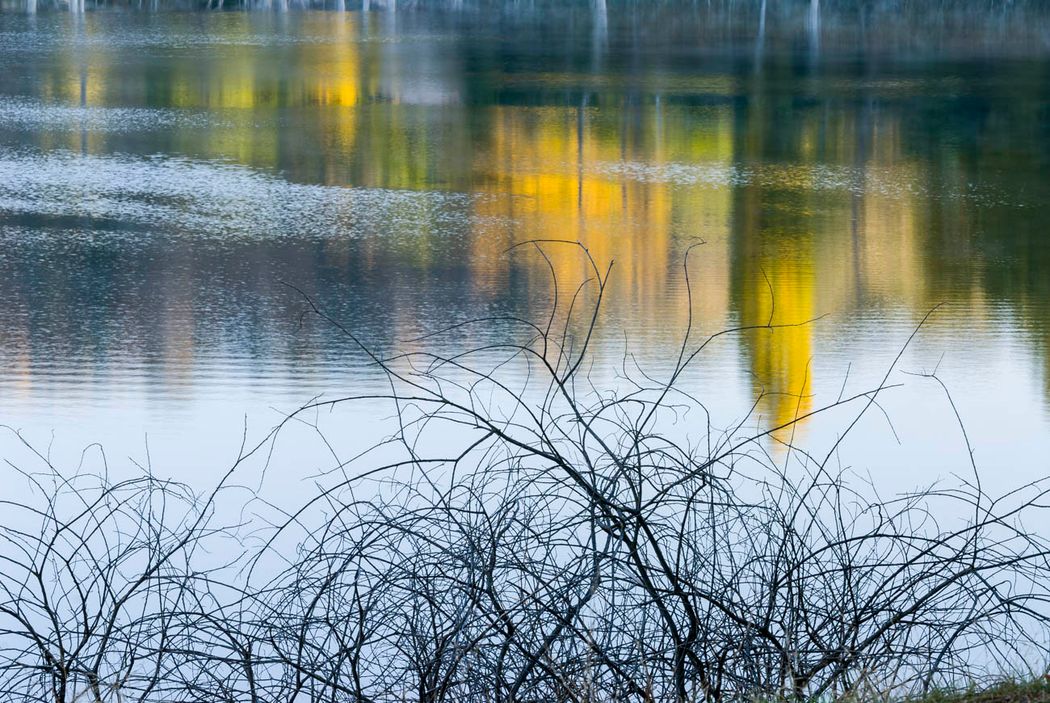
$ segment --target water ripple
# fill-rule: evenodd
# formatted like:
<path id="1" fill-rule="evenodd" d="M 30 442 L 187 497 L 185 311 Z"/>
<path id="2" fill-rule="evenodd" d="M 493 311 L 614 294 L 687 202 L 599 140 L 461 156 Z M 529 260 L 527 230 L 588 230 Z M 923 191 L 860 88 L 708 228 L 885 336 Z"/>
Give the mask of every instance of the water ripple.
<path id="1" fill-rule="evenodd" d="M 402 234 L 462 231 L 476 196 L 436 191 L 417 191 L 296 184 L 282 178 L 236 165 L 166 156 L 140 158 L 123 155 L 91 156 L 62 151 L 48 152 L 24 150 L 0 153 L 0 216 L 33 216 L 36 224 L 47 224 L 46 219 L 83 218 L 86 224 L 111 222 L 172 232 L 191 231 L 194 236 L 235 236 L 261 238 L 288 236 L 319 238 L 358 237 L 380 231 Z"/>

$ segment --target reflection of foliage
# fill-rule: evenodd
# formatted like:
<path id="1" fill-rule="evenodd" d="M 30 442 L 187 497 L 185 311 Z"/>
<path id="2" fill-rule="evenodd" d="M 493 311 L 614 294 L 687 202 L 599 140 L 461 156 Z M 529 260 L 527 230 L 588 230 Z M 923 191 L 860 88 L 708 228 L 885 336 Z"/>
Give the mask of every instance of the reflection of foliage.
<path id="1" fill-rule="evenodd" d="M 764 319 L 765 273 L 776 286 L 783 321 L 890 304 L 918 312 L 941 300 L 967 300 L 978 318 L 1003 301 L 1032 332 L 1043 358 L 1050 358 L 1050 312 L 1044 303 L 1050 252 L 1041 225 L 1048 218 L 1050 143 L 1044 51 L 1031 41 L 1043 15 L 1029 3 L 975 7 L 974 3 L 823 2 L 822 48 L 833 60 L 802 56 L 807 3 L 770 2 L 764 53 L 752 52 L 759 3 L 710 3 L 684 11 L 675 2 L 610 7 L 608 44 L 595 43 L 587 7 L 494 11 L 378 13 L 227 13 L 165 16 L 173 48 L 129 62 L 115 15 L 91 14 L 68 26 L 46 61 L 19 61 L 23 69 L 0 77 L 5 94 L 34 95 L 42 102 L 104 110 L 111 107 L 172 108 L 187 118 L 144 138 L 134 130 L 40 129 L 27 138 L 44 148 L 97 154 L 141 150 L 251 166 L 298 183 L 478 194 L 469 204 L 393 213 L 388 223 L 354 232 L 365 244 L 329 242 L 327 252 L 313 256 L 265 244 L 237 242 L 239 256 L 318 289 L 337 287 L 381 260 L 419 282 L 455 271 L 455 284 L 508 310 L 543 298 L 525 293 L 543 289 L 545 270 L 531 264 L 514 269 L 498 254 L 517 242 L 551 234 L 584 242 L 597 257 L 616 259 L 627 285 L 613 292 L 610 309 L 640 320 L 684 320 L 672 262 L 696 235 L 710 242 L 697 303 L 707 324 Z M 122 308 L 126 271 L 93 260 L 90 271 L 50 270 L 45 292 L 26 280 L 38 263 L 1 262 L 3 299 L 44 318 L 82 298 L 93 302 L 91 336 L 153 313 Z M 757 334 L 746 349 L 758 386 L 783 399 L 799 392 L 810 351 L 807 331 L 798 331 L 793 342 L 765 348 Z M 135 261 L 189 298 L 220 301 L 234 284 L 199 252 L 180 251 Z M 963 39 L 987 52 L 1018 52 L 1005 81 L 970 63 L 929 68 L 930 55 L 964 56 Z M 552 255 L 561 276 L 579 276 L 579 261 Z M 891 62 L 886 49 L 913 51 L 923 62 Z M 419 301 L 406 291 L 397 318 L 410 318 Z M 337 276 L 323 261 L 336 249 L 347 261 Z M 18 338 L 48 335 L 29 326 Z M 513 28 L 495 42 L 488 30 Z M 210 42 L 195 44 L 203 23 Z M 106 222 L 84 221 L 81 228 L 106 227 Z M 292 221 L 281 234 L 301 235 Z M 703 46 L 704 62 L 690 59 Z M 787 406 L 769 412 L 787 418 Z"/>

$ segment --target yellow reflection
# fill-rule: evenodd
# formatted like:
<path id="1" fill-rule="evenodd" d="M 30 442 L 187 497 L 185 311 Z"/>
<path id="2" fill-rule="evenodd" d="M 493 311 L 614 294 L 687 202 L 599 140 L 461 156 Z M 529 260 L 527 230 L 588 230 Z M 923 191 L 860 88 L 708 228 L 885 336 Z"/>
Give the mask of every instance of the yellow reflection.
<path id="1" fill-rule="evenodd" d="M 391 189 L 470 191 L 452 216 L 442 204 L 405 205 L 412 232 L 369 231 L 354 255 L 382 262 L 384 255 L 422 271 L 462 255 L 476 290 L 493 298 L 507 294 L 512 274 L 524 277 L 534 313 L 541 314 L 549 303 L 549 272 L 539 256 L 504 255 L 509 247 L 535 238 L 580 241 L 602 267 L 615 260 L 607 310 L 613 327 L 629 326 L 634 343 L 662 344 L 682 333 L 689 311 L 683 291 L 681 256 L 700 237 L 708 243 L 693 254 L 694 321 L 709 331 L 723 328 L 734 311 L 743 325 L 798 325 L 750 332 L 744 336 L 744 352 L 769 425 L 783 425 L 812 410 L 813 327 L 801 322 L 885 301 L 924 313 L 935 300 L 940 277 L 925 248 L 930 246 L 929 194 L 913 187 L 925 171 L 903 146 L 901 116 L 834 108 L 778 111 L 774 105 L 669 107 L 652 95 L 630 100 L 616 90 L 598 91 L 578 106 L 533 107 L 430 104 L 427 95 L 456 96 L 461 76 L 437 76 L 438 87 L 420 87 L 404 75 L 412 70 L 384 42 L 363 42 L 357 16 L 304 15 L 302 34 L 321 39 L 261 50 L 255 41 L 254 17 L 230 14 L 222 24 L 228 41 L 212 51 L 179 53 L 156 71 L 115 66 L 103 42 L 71 43 L 55 64 L 41 69 L 39 92 L 44 100 L 88 107 L 123 107 L 126 100 L 216 113 L 220 126 L 172 130 L 170 151 L 281 171 L 291 180 Z M 592 274 L 585 260 L 570 247 L 547 247 L 564 295 Z M 41 146 L 102 152 L 106 132 L 41 131 Z M 475 223 L 462 246 L 438 242 L 449 219 Z M 352 249 L 334 239 L 324 245 L 331 259 L 342 263 Z M 723 96 L 740 92 L 729 78 L 708 88 L 708 95 Z M 398 309 L 398 324 L 410 331 L 413 308 Z M 283 120 L 287 107 L 297 116 L 292 129 Z M 94 21 L 88 17 L 82 31 L 91 36 Z M 978 299 L 982 282 L 968 281 Z"/>
<path id="2" fill-rule="evenodd" d="M 530 289 L 545 291 L 550 274 L 545 261 L 534 255 L 511 259 L 503 255 L 510 246 L 536 239 L 555 239 L 582 243 L 605 274 L 605 266 L 614 261 L 608 302 L 610 314 L 632 323 L 645 322 L 643 334 L 667 338 L 684 332 L 689 306 L 682 292 L 681 258 L 686 246 L 702 237 L 710 243 L 693 257 L 694 313 L 707 322 L 724 317 L 727 298 L 726 276 L 728 230 L 731 194 L 728 188 L 682 188 L 661 167 L 673 161 L 696 158 L 716 167 L 725 167 L 732 150 L 728 113 L 706 113 L 703 120 L 666 120 L 659 106 L 648 106 L 633 113 L 625 109 L 493 107 L 487 149 L 475 157 L 474 172 L 480 175 L 478 187 L 483 194 L 474 210 L 483 223 L 472 239 L 471 263 L 475 280 L 494 295 L 501 291 L 511 264 L 527 266 Z M 572 247 L 546 246 L 556 278 L 567 299 L 593 273 L 586 259 Z"/>
<path id="3" fill-rule="evenodd" d="M 741 292 L 739 303 L 742 325 L 772 325 L 767 329 L 756 329 L 745 333 L 757 393 L 761 394 L 761 410 L 768 418 L 768 427 L 786 427 L 774 436 L 788 442 L 795 432 L 792 423 L 812 409 L 810 364 L 813 356 L 813 328 L 810 322 L 815 317 L 815 266 L 804 241 L 794 251 L 786 252 L 775 247 L 766 248 L 744 266 L 744 277 L 750 284 L 749 289 Z"/>

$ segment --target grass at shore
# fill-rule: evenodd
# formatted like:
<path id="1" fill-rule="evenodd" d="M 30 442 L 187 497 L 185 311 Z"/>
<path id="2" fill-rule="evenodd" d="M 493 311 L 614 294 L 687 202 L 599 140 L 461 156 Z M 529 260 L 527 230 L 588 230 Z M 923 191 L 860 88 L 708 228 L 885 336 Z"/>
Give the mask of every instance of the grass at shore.
<path id="1" fill-rule="evenodd" d="M 986 688 L 977 688 L 961 691 L 935 691 L 921 697 L 910 699 L 904 703 L 1050 703 L 1050 678 L 1044 677 L 1033 681 L 1022 682 L 1012 681 L 1005 681 Z"/>

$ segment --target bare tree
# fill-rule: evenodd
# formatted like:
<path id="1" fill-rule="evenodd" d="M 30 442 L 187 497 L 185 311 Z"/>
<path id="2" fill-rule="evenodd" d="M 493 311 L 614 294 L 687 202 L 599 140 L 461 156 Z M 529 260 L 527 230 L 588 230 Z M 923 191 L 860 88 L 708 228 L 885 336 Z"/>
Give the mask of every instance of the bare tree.
<path id="1" fill-rule="evenodd" d="M 843 439 L 888 389 L 899 355 L 879 385 L 778 426 L 746 431 L 748 417 L 725 430 L 714 430 L 703 400 L 683 381 L 715 339 L 750 327 L 699 338 L 689 321 L 672 364 L 660 374 L 646 373 L 625 353 L 610 375 L 595 347 L 610 273 L 575 242 L 536 241 L 531 254 L 549 262 L 550 247 L 574 247 L 591 267 L 590 279 L 567 291 L 552 274 L 551 312 L 544 319 L 488 318 L 467 324 L 508 325 L 510 341 L 442 353 L 423 351 L 382 357 L 318 308 L 310 309 L 360 347 L 385 376 L 390 390 L 307 404 L 288 423 L 315 410 L 363 402 L 390 407 L 390 435 L 326 475 L 312 498 L 253 535 L 264 542 L 235 565 L 201 559 L 206 544 L 214 556 L 231 536 L 211 526 L 214 498 L 195 499 L 182 487 L 147 477 L 112 485 L 88 477 L 35 479 L 44 506 L 10 505 L 43 523 L 40 537 L 5 520 L 0 682 L 22 700 L 131 699 L 217 701 L 679 701 L 914 693 L 936 686 L 957 686 L 1006 672 L 1040 674 L 1048 652 L 1049 544 L 1024 524 L 1044 508 L 1046 489 L 1035 484 L 996 498 L 983 493 L 979 479 L 889 498 L 834 465 L 835 450 L 817 457 L 782 437 L 794 423 L 853 408 Z M 281 426 L 244 457 L 280 439 Z M 769 452 L 774 442 L 787 442 L 787 452 Z"/>

